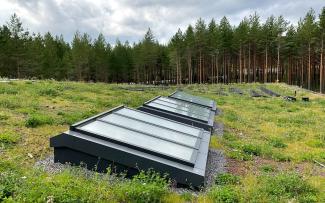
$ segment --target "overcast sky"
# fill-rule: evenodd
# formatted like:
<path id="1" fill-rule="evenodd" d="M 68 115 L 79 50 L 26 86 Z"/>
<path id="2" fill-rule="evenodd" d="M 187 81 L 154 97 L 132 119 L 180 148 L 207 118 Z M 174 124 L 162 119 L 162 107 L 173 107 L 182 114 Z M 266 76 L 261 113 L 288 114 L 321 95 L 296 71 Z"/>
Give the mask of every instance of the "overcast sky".
<path id="1" fill-rule="evenodd" d="M 255 11 L 260 15 L 263 21 L 272 14 L 276 15 L 282 15 L 292 23 L 296 24 L 300 17 L 303 17 L 310 8 L 313 8 L 318 16 L 321 9 L 325 4 L 325 0 L 199 0 L 184 0 L 180 1 L 174 0 L 0 0 L 0 25 L 5 24 L 13 13 L 16 13 L 21 19 L 25 28 L 32 32 L 39 32 L 43 34 L 48 31 L 57 35 L 62 34 L 67 41 L 71 41 L 76 30 L 83 32 L 87 32 L 92 38 L 96 38 L 101 31 L 110 43 L 114 43 L 117 38 L 123 41 L 136 42 L 142 38 L 149 26 L 151 28 L 155 36 L 160 42 L 164 43 L 180 28 L 184 30 L 188 24 L 194 24 L 197 19 L 201 17 L 208 22 L 212 17 L 219 21 L 221 17 L 227 16 L 232 25 L 237 25 L 244 16 L 248 16 Z"/>

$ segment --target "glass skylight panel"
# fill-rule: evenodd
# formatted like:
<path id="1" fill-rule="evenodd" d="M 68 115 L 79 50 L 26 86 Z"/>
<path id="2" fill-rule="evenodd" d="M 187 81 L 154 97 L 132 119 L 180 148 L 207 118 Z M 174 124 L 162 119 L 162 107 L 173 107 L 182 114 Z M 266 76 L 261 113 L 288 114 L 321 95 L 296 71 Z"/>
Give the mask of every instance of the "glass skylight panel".
<path id="1" fill-rule="evenodd" d="M 191 95 L 184 92 L 183 92 L 177 91 L 179 92 L 176 92 L 172 95 L 170 96 L 173 97 L 187 101 L 199 104 L 206 106 L 211 106 L 213 105 L 213 101 L 211 100 L 206 99 Z"/>
<path id="2" fill-rule="evenodd" d="M 179 101 L 181 100 L 173 99 L 164 97 L 160 97 L 156 100 L 162 101 L 167 103 L 171 103 L 176 105 L 183 106 L 189 109 L 194 110 L 201 113 L 202 115 L 206 114 L 210 114 L 210 109 L 194 104 L 184 101 Z"/>
<path id="3" fill-rule="evenodd" d="M 150 103 L 155 103 L 161 105 L 173 108 L 178 110 L 183 111 L 187 113 L 190 113 L 198 115 L 204 117 L 208 118 L 209 114 L 210 113 L 205 113 L 200 111 L 200 109 L 196 109 L 188 107 L 187 107 L 180 105 L 167 102 L 157 99 L 153 101 Z"/>
<path id="4" fill-rule="evenodd" d="M 99 119 L 113 124 L 114 124 L 123 126 L 139 132 L 142 132 L 147 133 L 159 138 L 169 140 L 173 142 L 195 148 L 198 148 L 198 145 L 200 141 L 200 138 L 189 135 L 179 132 L 164 128 L 141 121 L 121 116 L 122 115 L 114 114 L 110 114 L 106 116 Z"/>
<path id="5" fill-rule="evenodd" d="M 194 114 L 194 113 L 178 109 L 167 106 L 152 102 L 148 103 L 147 104 L 147 105 L 153 107 L 164 110 L 176 113 L 187 116 L 197 119 L 205 121 L 208 121 L 208 118 L 201 115 Z"/>
<path id="6" fill-rule="evenodd" d="M 195 136 L 199 137 L 201 132 L 202 131 L 198 128 L 192 127 L 187 125 L 163 118 L 150 114 L 131 109 L 125 108 L 123 108 L 113 113 L 116 114 L 123 115 L 132 118 L 145 121 L 149 123 L 153 123 L 154 124 L 164 126 L 162 127 L 168 128 Z"/>
<path id="7" fill-rule="evenodd" d="M 103 137 L 112 140 L 114 140 L 122 144 L 126 144 L 128 146 L 133 147 L 140 150 L 142 149 L 153 152 L 156 155 L 160 155 L 183 161 L 188 162 L 186 163 L 194 164 L 196 159 L 197 154 L 197 150 L 189 147 L 172 142 L 161 139 L 125 128 L 103 122 L 103 121 L 96 120 L 83 126 L 77 127 L 77 129 Z M 132 125 L 132 123 L 129 124 Z"/>

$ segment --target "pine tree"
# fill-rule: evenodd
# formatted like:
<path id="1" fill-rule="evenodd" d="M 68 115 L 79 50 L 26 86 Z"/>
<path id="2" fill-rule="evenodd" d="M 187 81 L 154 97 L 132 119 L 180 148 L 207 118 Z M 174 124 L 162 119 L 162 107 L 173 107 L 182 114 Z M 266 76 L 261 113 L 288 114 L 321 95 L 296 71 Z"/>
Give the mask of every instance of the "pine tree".
<path id="1" fill-rule="evenodd" d="M 324 83 L 324 46 L 325 28 L 325 7 L 323 7 L 321 12 L 319 16 L 319 20 L 320 36 L 321 41 L 320 52 L 320 85 L 319 83 L 320 89 L 320 93 L 324 92 L 323 91 Z"/>

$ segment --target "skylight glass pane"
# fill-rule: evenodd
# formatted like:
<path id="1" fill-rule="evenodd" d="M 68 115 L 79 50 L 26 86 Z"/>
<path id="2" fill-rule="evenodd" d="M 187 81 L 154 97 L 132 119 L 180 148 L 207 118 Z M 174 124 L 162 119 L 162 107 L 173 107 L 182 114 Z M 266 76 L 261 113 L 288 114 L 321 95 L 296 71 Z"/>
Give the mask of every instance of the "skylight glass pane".
<path id="1" fill-rule="evenodd" d="M 178 99 L 174 99 L 163 97 L 159 97 L 158 100 L 167 103 L 171 103 L 180 106 L 186 107 L 188 109 L 194 110 L 198 112 L 203 115 L 207 114 L 209 115 L 211 110 L 205 107 L 204 107 L 194 104 L 189 103 L 189 102 L 177 100 Z"/>
<path id="2" fill-rule="evenodd" d="M 154 103 L 169 107 L 182 111 L 187 112 L 185 113 L 190 113 L 198 115 L 204 117 L 208 118 L 208 115 L 210 114 L 202 112 L 198 109 L 194 109 L 175 104 L 159 100 L 160 99 L 157 99 L 153 101 L 150 103 Z"/>
<path id="3" fill-rule="evenodd" d="M 156 153 L 163 154 L 166 156 L 172 157 L 181 160 L 183 160 L 189 163 L 194 163 L 195 159 L 191 161 L 191 157 L 196 155 L 197 150 L 195 149 L 157 138 L 147 135 L 130 130 L 96 120 L 96 121 L 90 123 L 77 128 L 85 131 L 114 140 L 124 143 L 151 151 Z"/>
<path id="4" fill-rule="evenodd" d="M 147 104 L 149 106 L 164 110 L 169 111 L 175 113 L 176 113 L 187 116 L 198 119 L 205 121 L 208 121 L 207 117 L 206 117 L 192 113 L 193 112 L 182 111 L 184 110 L 177 109 L 163 105 L 153 102 L 151 102 Z"/>
<path id="5" fill-rule="evenodd" d="M 211 100 L 206 99 L 192 95 L 188 94 L 184 92 L 177 92 L 175 93 L 174 94 L 170 96 L 173 97 L 187 101 L 188 101 L 199 104 L 212 107 L 213 105 L 213 101 Z"/>
<path id="6" fill-rule="evenodd" d="M 150 114 L 143 112 L 138 111 L 126 108 L 124 108 L 114 112 L 114 113 L 123 115 L 137 119 L 145 121 L 151 123 L 157 124 L 165 127 L 168 128 L 186 133 L 195 136 L 199 136 L 201 131 L 200 129 L 186 125 L 169 120 Z"/>
<path id="7" fill-rule="evenodd" d="M 100 119 L 101 120 L 130 128 L 137 131 L 140 131 L 151 134 L 154 136 L 169 140 L 177 143 L 186 145 L 191 147 L 196 148 L 198 142 L 200 138 L 174 131 L 168 129 L 153 125 L 147 123 L 132 119 L 128 118 L 115 114 L 110 114 Z"/>

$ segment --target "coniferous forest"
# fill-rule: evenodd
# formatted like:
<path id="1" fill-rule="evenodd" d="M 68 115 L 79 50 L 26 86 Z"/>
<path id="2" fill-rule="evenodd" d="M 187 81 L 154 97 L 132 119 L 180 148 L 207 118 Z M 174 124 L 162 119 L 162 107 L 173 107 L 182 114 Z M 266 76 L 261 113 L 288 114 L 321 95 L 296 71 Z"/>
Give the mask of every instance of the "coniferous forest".
<path id="1" fill-rule="evenodd" d="M 0 76 L 11 78 L 26 78 L 68 80 L 119 83 L 172 84 L 217 83 L 283 82 L 304 87 L 312 90 L 324 92 L 325 84 L 324 73 L 325 6 L 318 16 L 311 8 L 300 20 L 297 25 L 293 25 L 282 16 L 271 16 L 263 23 L 258 14 L 254 13 L 243 19 L 238 26 L 231 25 L 228 19 L 224 17 L 219 21 L 212 19 L 209 23 L 199 18 L 194 25 L 190 25 L 184 30 L 179 29 L 167 44 L 161 44 L 155 38 L 150 28 L 142 40 L 137 43 L 121 42 L 117 40 L 113 47 L 106 41 L 103 34 L 99 34 L 97 38 L 93 39 L 86 33 L 76 32 L 72 41 L 67 43 L 62 36 L 55 36 L 49 33 L 43 35 L 28 32 L 17 15 L 12 15 L 6 24 L 0 27 Z"/>

